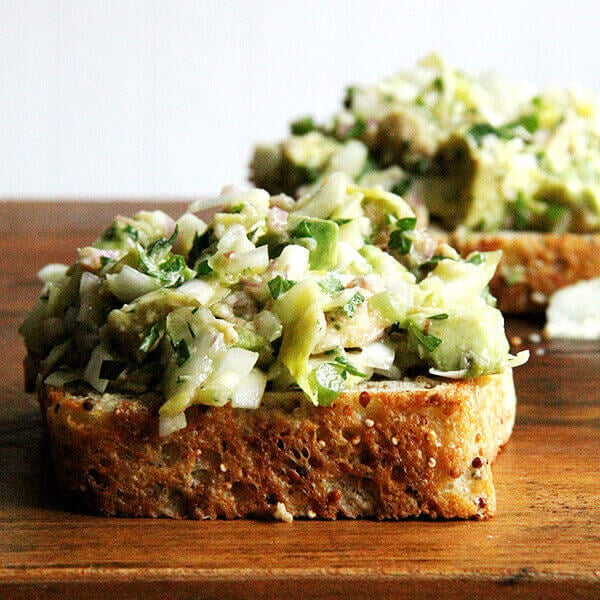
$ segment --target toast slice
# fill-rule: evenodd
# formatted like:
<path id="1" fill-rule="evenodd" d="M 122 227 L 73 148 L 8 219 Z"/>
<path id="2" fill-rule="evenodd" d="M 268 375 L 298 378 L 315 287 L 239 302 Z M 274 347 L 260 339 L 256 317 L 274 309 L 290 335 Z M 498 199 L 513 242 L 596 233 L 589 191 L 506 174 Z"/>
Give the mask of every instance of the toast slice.
<path id="1" fill-rule="evenodd" d="M 295 517 L 329 519 L 341 517 L 387 519 L 426 516 L 430 518 L 487 518 L 494 514 L 496 506 L 491 464 L 512 432 L 516 401 L 510 368 L 501 374 L 451 382 L 422 377 L 412 381 L 375 381 L 342 393 L 331 407 L 313 406 L 302 399 L 302 392 L 269 393 L 256 410 L 195 406 L 187 410 L 188 427 L 159 438 L 157 412 L 163 398 L 156 394 L 134 396 L 103 394 L 69 383 L 65 388 L 39 387 L 39 399 L 46 424 L 57 478 L 67 496 L 93 511 L 109 515 L 206 519 L 248 517 L 290 519 Z"/>
<path id="2" fill-rule="evenodd" d="M 480 233 L 459 229 L 450 235 L 450 242 L 464 257 L 475 251 L 501 250 L 503 254 L 495 275 L 490 282 L 490 291 L 497 300 L 499 309 L 508 314 L 544 312 L 550 296 L 558 290 L 582 280 L 587 280 L 600 276 L 600 234 L 520 232 L 508 231 L 488 233 Z"/>

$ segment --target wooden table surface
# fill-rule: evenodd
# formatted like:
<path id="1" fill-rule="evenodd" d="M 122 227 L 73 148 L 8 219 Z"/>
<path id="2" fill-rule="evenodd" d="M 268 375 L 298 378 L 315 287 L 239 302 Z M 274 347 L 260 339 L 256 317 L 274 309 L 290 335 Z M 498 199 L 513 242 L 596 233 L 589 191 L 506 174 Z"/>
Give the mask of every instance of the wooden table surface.
<path id="1" fill-rule="evenodd" d="M 40 417 L 33 397 L 22 392 L 21 360 L 25 349 L 15 330 L 40 289 L 34 273 L 46 262 L 72 262 L 75 247 L 91 242 L 116 212 L 133 213 L 140 204 L 12 203 L 0 205 L 0 598 L 196 598 L 438 598 L 600 598 L 600 344 L 563 342 L 529 343 L 526 335 L 541 328 L 541 322 L 509 321 L 509 333 L 524 338 L 523 348 L 545 348 L 545 355 L 533 352 L 530 362 L 516 371 L 519 406 L 515 433 L 493 468 L 498 497 L 498 515 L 486 522 L 462 521 L 432 522 L 416 520 L 401 522 L 342 521 L 334 522 L 297 521 L 291 524 L 247 521 L 193 522 L 166 520 L 108 518 L 69 512 L 61 505 L 53 483 Z M 182 204 L 171 204 L 172 215 L 182 213 Z"/>

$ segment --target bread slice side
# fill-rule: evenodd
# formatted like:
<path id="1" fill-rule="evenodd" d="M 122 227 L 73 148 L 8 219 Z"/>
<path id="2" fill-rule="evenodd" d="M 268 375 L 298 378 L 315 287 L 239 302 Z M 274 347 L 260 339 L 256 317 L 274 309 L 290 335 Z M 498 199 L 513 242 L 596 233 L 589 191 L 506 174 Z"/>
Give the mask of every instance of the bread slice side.
<path id="1" fill-rule="evenodd" d="M 189 426 L 166 437 L 159 438 L 157 412 L 161 399 L 156 395 L 132 397 L 40 387 L 39 398 L 47 427 L 57 479 L 66 495 L 92 510 L 109 515 L 190 518 L 229 518 L 286 516 L 331 519 L 339 517 L 393 519 L 426 515 L 432 518 L 485 518 L 493 515 L 497 506 L 490 465 L 513 429 L 516 402 L 511 372 L 449 383 L 421 377 L 414 382 L 374 382 L 340 396 L 331 407 L 312 407 L 297 393 L 269 394 L 257 410 L 196 406 L 186 411 Z"/>
<path id="2" fill-rule="evenodd" d="M 583 280 L 591 279 L 600 275 L 600 234 L 518 232 L 508 231 L 488 233 L 467 232 L 466 230 L 458 230 L 450 236 L 450 242 L 464 257 L 474 251 L 502 250 L 503 255 L 495 275 L 490 284 L 490 292 L 497 298 L 499 308 L 502 312 L 515 314 L 543 312 L 551 295 L 559 289 Z"/>

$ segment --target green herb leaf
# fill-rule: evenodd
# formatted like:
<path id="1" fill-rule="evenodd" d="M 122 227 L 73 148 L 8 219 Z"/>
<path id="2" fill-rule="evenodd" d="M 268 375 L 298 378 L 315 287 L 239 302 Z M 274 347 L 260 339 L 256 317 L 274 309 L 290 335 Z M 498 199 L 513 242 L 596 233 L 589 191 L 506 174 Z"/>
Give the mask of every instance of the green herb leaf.
<path id="1" fill-rule="evenodd" d="M 431 264 L 436 265 L 443 260 L 456 260 L 453 258 L 441 255 L 434 255 L 425 263 L 423 264 Z"/>
<path id="2" fill-rule="evenodd" d="M 113 360 L 109 360 L 105 359 L 102 363 L 100 368 L 99 375 L 99 379 L 112 380 L 116 379 L 124 370 L 126 365 L 124 361 Z"/>
<path id="3" fill-rule="evenodd" d="M 302 184 L 304 182 L 310 184 L 315 182 L 319 178 L 320 172 L 318 168 L 305 165 L 295 165 L 294 169 L 296 173 L 297 177 Z"/>
<path id="4" fill-rule="evenodd" d="M 232 214 L 237 214 L 241 213 L 245 205 L 242 203 L 240 203 L 233 206 L 229 209 L 229 212 Z"/>
<path id="5" fill-rule="evenodd" d="M 400 196 L 404 196 L 410 189 L 413 183 L 413 179 L 410 177 L 404 177 L 390 189 L 392 193 Z"/>
<path id="6" fill-rule="evenodd" d="M 366 300 L 360 292 L 356 292 L 342 307 L 343 311 L 349 318 L 353 317 L 357 307 Z"/>
<path id="7" fill-rule="evenodd" d="M 444 89 L 444 85 L 443 81 L 441 77 L 437 77 L 433 80 L 432 84 L 433 88 L 441 93 Z"/>
<path id="8" fill-rule="evenodd" d="M 408 326 L 408 331 L 427 351 L 432 352 L 438 346 L 442 343 L 441 339 L 435 336 L 428 334 L 426 334 L 413 323 L 409 321 Z"/>
<path id="9" fill-rule="evenodd" d="M 134 241 L 138 241 L 139 235 L 139 231 L 133 227 L 129 224 L 126 224 L 123 229 L 123 232 Z"/>
<path id="10" fill-rule="evenodd" d="M 429 319 L 434 320 L 445 320 L 449 318 L 449 315 L 446 313 L 438 313 L 440 314 L 433 315 L 428 317 Z"/>
<path id="11" fill-rule="evenodd" d="M 344 139 L 359 138 L 365 133 L 367 129 L 367 125 L 365 120 L 357 116 L 354 123 L 350 129 L 346 133 L 344 136 Z"/>
<path id="12" fill-rule="evenodd" d="M 297 283 L 294 281 L 288 280 L 284 278 L 278 275 L 267 283 L 272 297 L 275 300 L 282 294 L 286 292 L 293 287 Z"/>
<path id="13" fill-rule="evenodd" d="M 175 350 L 176 354 L 176 362 L 177 366 L 182 366 L 191 356 L 189 348 L 187 343 L 185 339 L 181 339 L 179 342 L 174 344 L 173 346 Z"/>
<path id="14" fill-rule="evenodd" d="M 210 240 L 210 227 L 204 234 L 200 235 L 196 232 L 194 235 L 192 246 L 188 255 L 188 264 L 194 266 L 204 251 L 208 248 Z"/>
<path id="15" fill-rule="evenodd" d="M 513 211 L 515 228 L 519 230 L 523 230 L 527 228 L 529 217 L 529 212 L 526 201 L 525 196 L 523 192 L 519 191 L 515 200 L 511 205 Z"/>
<path id="16" fill-rule="evenodd" d="M 329 272 L 322 280 L 318 282 L 319 287 L 325 292 L 331 296 L 334 296 L 345 288 L 339 278 L 335 276 L 332 272 Z"/>
<path id="17" fill-rule="evenodd" d="M 335 358 L 336 363 L 342 366 L 345 372 L 358 377 L 366 378 L 368 376 L 361 372 L 349 362 L 344 356 L 339 356 Z"/>
<path id="18" fill-rule="evenodd" d="M 355 219 L 349 218 L 345 218 L 347 219 L 333 219 L 334 222 L 339 226 L 345 225 L 345 224 L 349 223 Z"/>
<path id="19" fill-rule="evenodd" d="M 139 350 L 145 353 L 147 353 L 155 348 L 160 338 L 160 328 L 158 323 L 154 323 L 151 327 L 139 347 Z"/>
<path id="20" fill-rule="evenodd" d="M 475 252 L 465 262 L 470 263 L 476 265 L 480 265 L 485 262 L 485 257 L 483 254 Z"/>
<path id="21" fill-rule="evenodd" d="M 352 107 L 357 91 L 357 86 L 348 86 L 346 89 L 345 96 L 343 102 L 344 107 L 348 109 Z"/>
<path id="22" fill-rule="evenodd" d="M 301 136 L 315 130 L 316 128 L 315 122 L 311 116 L 306 116 L 295 121 L 291 123 L 290 128 L 292 134 L 296 136 Z"/>
<path id="23" fill-rule="evenodd" d="M 207 260 L 201 261 L 198 265 L 196 270 L 197 272 L 197 276 L 200 277 L 208 275 L 212 273 L 213 269 L 209 266 L 208 262 L 208 258 Z"/>
<path id="24" fill-rule="evenodd" d="M 409 231 L 414 229 L 416 225 L 417 219 L 413 217 L 403 218 L 398 220 L 396 224 L 397 229 L 401 231 Z"/>
<path id="25" fill-rule="evenodd" d="M 390 249 L 397 250 L 400 255 L 405 255 L 409 253 L 412 246 L 412 240 L 405 236 L 405 231 L 398 229 L 393 231 L 390 235 L 389 243 L 388 245 Z"/>

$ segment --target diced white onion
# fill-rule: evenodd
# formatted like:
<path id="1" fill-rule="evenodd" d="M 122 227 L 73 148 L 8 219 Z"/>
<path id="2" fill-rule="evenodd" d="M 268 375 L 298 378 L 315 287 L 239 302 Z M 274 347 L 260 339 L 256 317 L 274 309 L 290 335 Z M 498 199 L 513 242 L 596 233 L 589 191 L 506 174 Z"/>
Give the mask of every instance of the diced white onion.
<path id="1" fill-rule="evenodd" d="M 221 196 L 206 198 L 199 199 L 195 201 L 188 207 L 187 212 L 189 213 L 193 213 L 205 211 L 222 205 L 223 204 L 223 200 Z"/>
<path id="2" fill-rule="evenodd" d="M 129 266 L 125 265 L 119 273 L 113 274 L 108 274 L 106 277 L 108 289 L 119 299 L 124 302 L 129 302 L 145 294 L 156 290 L 161 287 L 160 282 L 156 279 L 148 275 L 144 274 Z"/>
<path id="3" fill-rule="evenodd" d="M 239 408 L 254 409 L 258 408 L 262 399 L 267 381 L 267 375 L 258 369 L 253 369 L 242 382 L 234 391 L 231 402 L 233 408 Z"/>
<path id="4" fill-rule="evenodd" d="M 254 320 L 258 334 L 270 342 L 281 337 L 282 331 L 282 324 L 278 317 L 273 312 L 266 310 L 264 310 L 257 315 Z"/>
<path id="5" fill-rule="evenodd" d="M 433 375 L 450 379 L 461 379 L 465 377 L 467 373 L 467 369 L 458 370 L 450 371 L 442 371 L 434 368 L 430 368 L 429 373 Z"/>
<path id="6" fill-rule="evenodd" d="M 255 245 L 248 239 L 246 230 L 242 225 L 235 223 L 229 226 L 228 226 L 218 243 L 217 248 L 218 254 L 224 254 L 230 252 L 248 252 L 254 249 Z"/>
<path id="7" fill-rule="evenodd" d="M 291 281 L 298 281 L 304 279 L 308 270 L 309 264 L 309 250 L 305 247 L 295 244 L 290 244 L 284 248 L 280 255 L 276 260 L 276 270 L 282 271 Z"/>
<path id="8" fill-rule="evenodd" d="M 82 378 L 81 374 L 74 371 L 68 370 L 59 370 L 50 374 L 44 381 L 45 384 L 49 386 L 62 387 L 67 383 L 78 380 Z"/>
<path id="9" fill-rule="evenodd" d="M 186 282 L 177 288 L 177 291 L 184 294 L 192 297 L 198 300 L 201 305 L 205 306 L 209 305 L 215 293 L 215 286 L 203 280 L 197 279 L 193 279 Z"/>
<path id="10" fill-rule="evenodd" d="M 395 351 L 392 345 L 381 342 L 374 342 L 364 347 L 360 355 L 361 363 L 374 368 L 382 370 L 387 370 L 391 369 L 394 363 Z"/>
<path id="11" fill-rule="evenodd" d="M 185 418 L 185 412 L 181 412 L 173 416 L 165 416 L 161 415 L 159 418 L 159 437 L 165 437 L 178 430 L 183 429 L 187 426 L 186 416 Z"/>
<path id="12" fill-rule="evenodd" d="M 269 264 L 268 247 L 265 245 L 246 252 L 232 252 L 229 256 L 229 261 L 227 271 L 237 273 L 245 271 L 260 272 L 266 270 Z"/>
<path id="13" fill-rule="evenodd" d="M 60 282 L 65 275 L 69 267 L 66 265 L 57 263 L 53 263 L 45 266 L 37 273 L 38 278 L 45 282 Z"/>
<path id="14" fill-rule="evenodd" d="M 105 360 L 116 360 L 105 347 L 99 344 L 93 351 L 84 372 L 84 379 L 96 390 L 101 393 L 105 391 L 109 381 L 108 379 L 100 379 L 99 375 L 102 365 Z"/>
<path id="15" fill-rule="evenodd" d="M 522 365 L 526 363 L 530 358 L 530 354 L 529 350 L 524 350 L 520 352 L 515 356 L 509 355 L 508 364 L 509 368 L 514 368 Z"/>
<path id="16" fill-rule="evenodd" d="M 188 254 L 192 246 L 196 235 L 200 236 L 206 232 L 207 226 L 205 222 L 193 214 L 188 212 L 183 215 L 177 220 L 178 236 L 175 242 L 173 249 L 176 253 Z"/>
<path id="17" fill-rule="evenodd" d="M 101 281 L 100 278 L 93 274 L 88 272 L 84 272 L 81 277 L 80 284 L 80 306 L 76 321 L 82 322 L 86 321 L 87 317 L 94 311 L 94 298 L 95 297 L 97 288 Z"/>

